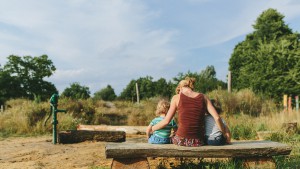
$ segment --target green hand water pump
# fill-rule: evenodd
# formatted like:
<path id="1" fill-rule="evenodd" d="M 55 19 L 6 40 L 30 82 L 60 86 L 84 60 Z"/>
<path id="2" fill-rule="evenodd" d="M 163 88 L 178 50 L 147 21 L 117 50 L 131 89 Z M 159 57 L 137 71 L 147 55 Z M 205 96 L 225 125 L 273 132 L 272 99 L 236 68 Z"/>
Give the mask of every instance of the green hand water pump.
<path id="1" fill-rule="evenodd" d="M 57 117 L 57 113 L 60 112 L 66 112 L 66 110 L 61 110 L 57 109 L 58 104 L 58 100 L 59 96 L 58 94 L 53 94 L 50 99 L 50 107 L 51 113 L 53 117 L 52 123 L 53 127 L 53 144 L 56 144 L 57 142 L 57 123 L 58 125 Z"/>

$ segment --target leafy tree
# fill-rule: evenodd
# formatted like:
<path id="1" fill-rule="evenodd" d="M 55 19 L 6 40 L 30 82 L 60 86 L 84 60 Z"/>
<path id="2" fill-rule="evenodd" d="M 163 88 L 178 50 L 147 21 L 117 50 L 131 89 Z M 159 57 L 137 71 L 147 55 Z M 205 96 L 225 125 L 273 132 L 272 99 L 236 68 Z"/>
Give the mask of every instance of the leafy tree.
<path id="1" fill-rule="evenodd" d="M 147 76 L 145 77 L 141 77 L 137 80 L 131 80 L 131 81 L 123 91 L 120 96 L 121 99 L 131 100 L 134 101 L 137 96 L 136 91 L 136 83 L 138 84 L 139 96 L 140 100 L 141 99 L 149 98 L 155 96 L 155 89 L 154 82 L 152 82 L 152 78 L 153 79 L 151 76 Z"/>
<path id="2" fill-rule="evenodd" d="M 43 78 L 51 76 L 56 69 L 51 60 L 49 60 L 47 55 L 43 55 L 38 57 L 25 56 L 23 57 L 12 55 L 8 56 L 8 62 L 6 63 L 1 71 L 0 80 L 0 84 L 2 88 L 0 89 L 2 93 L 6 93 L 5 96 L 7 98 L 12 98 L 23 97 L 31 99 L 35 96 L 39 96 L 43 100 L 50 98 L 51 94 L 58 92 L 56 88 L 52 83 L 43 80 Z"/>
<path id="3" fill-rule="evenodd" d="M 152 80 L 154 79 L 150 76 L 145 76 L 147 77 L 142 77 L 137 80 L 138 87 L 140 96 L 140 99 L 149 98 L 153 97 L 153 95 L 154 97 L 156 92 L 155 90 L 155 86 Z"/>
<path id="4" fill-rule="evenodd" d="M 226 83 L 217 79 L 216 76 L 216 72 L 213 66 L 208 66 L 207 68 L 199 73 L 193 73 L 189 71 L 186 74 L 180 73 L 175 77 L 173 79 L 174 83 L 171 81 L 167 82 L 163 77 L 154 82 L 151 76 L 142 77 L 137 80 L 131 80 L 129 84 L 126 87 L 121 93 L 119 97 L 121 99 L 134 101 L 136 98 L 136 83 L 138 84 L 140 96 L 140 99 L 145 99 L 157 96 L 162 97 L 171 98 L 175 93 L 175 89 L 177 86 L 177 84 L 187 76 L 196 78 L 195 91 L 199 91 L 204 93 L 219 88 L 219 87 L 223 89 L 226 88 Z"/>
<path id="5" fill-rule="evenodd" d="M 195 91 L 206 93 L 213 90 L 220 88 L 225 89 L 226 87 L 226 83 L 216 78 L 216 72 L 214 66 L 210 65 L 212 66 L 207 66 L 206 69 L 202 70 L 200 73 L 194 72 L 196 73 L 193 73 L 189 71 L 185 74 L 181 73 L 179 73 L 177 77 L 173 78 L 174 82 L 175 80 L 176 87 L 181 80 L 185 79 L 186 76 L 193 77 L 196 79 L 195 87 Z"/>
<path id="6" fill-rule="evenodd" d="M 66 88 L 62 93 L 61 95 L 64 97 L 67 97 L 73 99 L 86 99 L 90 97 L 90 93 L 89 88 L 85 86 L 81 86 L 78 82 L 75 82 L 71 84 L 70 87 Z"/>
<path id="7" fill-rule="evenodd" d="M 125 89 L 124 88 L 119 97 L 119 98 L 123 100 L 130 100 L 134 101 L 134 100 L 136 97 L 136 92 L 135 88 L 136 80 L 131 80 L 128 85 L 127 85 Z"/>
<path id="8" fill-rule="evenodd" d="M 279 13 L 274 9 L 268 9 L 261 14 L 257 19 L 254 27 L 254 32 L 247 35 L 245 40 L 236 45 L 229 61 L 229 68 L 232 73 L 232 82 L 233 88 L 237 89 L 250 88 L 257 93 L 262 93 L 277 100 L 277 101 L 281 100 L 283 94 L 289 94 L 300 93 L 300 78 L 299 74 L 300 64 L 300 52 L 299 39 L 300 37 L 298 33 L 294 33 L 283 21 L 284 16 Z"/>
<path id="9" fill-rule="evenodd" d="M 139 79 L 135 80 L 131 80 L 129 84 L 126 87 L 121 93 L 119 97 L 121 99 L 126 100 L 130 100 L 135 101 L 137 96 L 136 93 L 136 83 L 138 84 L 140 99 L 145 99 L 157 96 L 166 97 L 171 98 L 169 97 L 173 95 L 172 87 L 173 85 L 170 81 L 168 84 L 164 78 L 160 78 L 159 80 L 155 81 L 152 80 L 154 79 L 150 76 L 145 76 L 147 77 L 140 77 Z"/>
<path id="10" fill-rule="evenodd" d="M 158 79 L 155 83 L 154 81 L 155 94 L 156 96 L 165 97 L 170 99 L 174 93 L 175 90 L 173 86 L 174 86 L 172 82 L 171 81 L 167 82 L 166 79 L 162 78 Z"/>
<path id="11" fill-rule="evenodd" d="M 113 88 L 109 85 L 106 86 L 108 87 L 101 89 L 101 90 L 96 92 L 95 94 L 94 92 L 94 99 L 99 100 L 112 101 L 116 99 L 116 95 Z"/>

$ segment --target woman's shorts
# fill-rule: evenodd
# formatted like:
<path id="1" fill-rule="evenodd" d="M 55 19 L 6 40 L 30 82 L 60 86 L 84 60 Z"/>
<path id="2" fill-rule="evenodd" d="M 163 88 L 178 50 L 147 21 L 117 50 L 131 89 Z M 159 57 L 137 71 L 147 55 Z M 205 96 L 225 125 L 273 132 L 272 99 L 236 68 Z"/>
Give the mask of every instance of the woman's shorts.
<path id="1" fill-rule="evenodd" d="M 206 141 L 207 145 L 212 145 L 217 146 L 224 145 L 226 144 L 226 140 L 224 136 L 222 135 L 218 136 L 206 136 Z"/>
<path id="2" fill-rule="evenodd" d="M 204 140 L 200 139 L 190 138 L 186 138 L 175 135 L 175 136 L 171 138 L 171 140 L 173 144 L 181 146 L 196 147 L 204 145 Z"/>
<path id="3" fill-rule="evenodd" d="M 152 134 L 148 140 L 148 143 L 155 144 L 170 144 L 171 142 L 170 143 L 170 138 L 162 138 L 153 134 Z"/>

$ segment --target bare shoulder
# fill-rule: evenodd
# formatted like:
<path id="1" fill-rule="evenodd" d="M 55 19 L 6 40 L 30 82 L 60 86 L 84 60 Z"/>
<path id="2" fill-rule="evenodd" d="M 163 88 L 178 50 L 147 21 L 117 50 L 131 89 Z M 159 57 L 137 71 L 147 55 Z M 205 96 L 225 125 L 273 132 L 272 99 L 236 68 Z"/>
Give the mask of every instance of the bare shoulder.
<path id="1" fill-rule="evenodd" d="M 172 99 L 173 100 L 178 100 L 180 95 L 178 94 L 177 94 L 173 96 Z"/>
<path id="2" fill-rule="evenodd" d="M 176 103 L 177 104 L 179 100 L 180 95 L 178 94 L 177 94 L 173 96 L 171 102 Z"/>

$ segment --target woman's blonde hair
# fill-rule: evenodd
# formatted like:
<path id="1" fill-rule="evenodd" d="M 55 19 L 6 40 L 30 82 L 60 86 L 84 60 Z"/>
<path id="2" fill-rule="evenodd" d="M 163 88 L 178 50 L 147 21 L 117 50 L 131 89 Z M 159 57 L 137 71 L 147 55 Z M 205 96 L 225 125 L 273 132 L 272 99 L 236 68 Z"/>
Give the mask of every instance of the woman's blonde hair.
<path id="1" fill-rule="evenodd" d="M 183 80 L 181 80 L 175 90 L 176 94 L 179 94 L 181 86 L 182 87 L 188 87 L 192 89 L 193 91 L 194 89 L 194 84 L 196 80 L 194 79 L 196 78 L 187 77 Z"/>
<path id="2" fill-rule="evenodd" d="M 166 100 L 165 99 L 161 100 L 158 102 L 155 114 L 158 116 L 161 114 L 165 113 L 165 115 L 168 111 L 170 107 L 170 103 Z"/>

